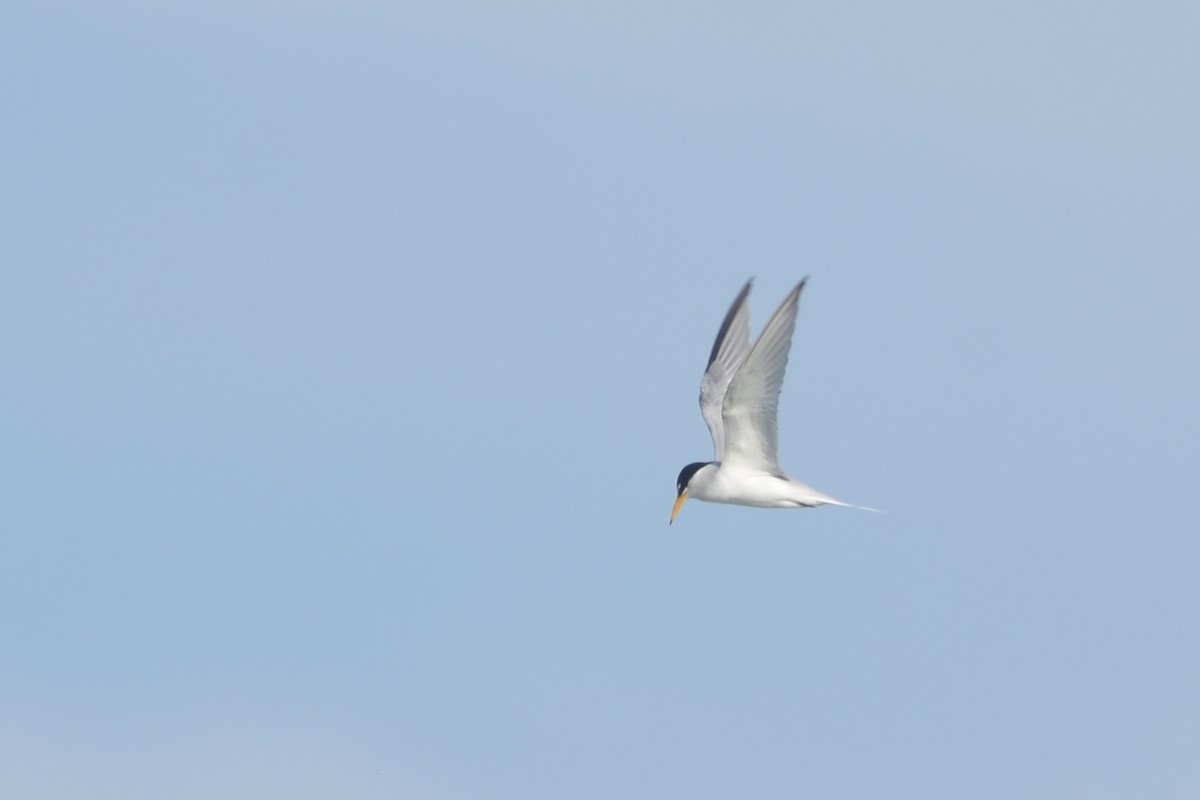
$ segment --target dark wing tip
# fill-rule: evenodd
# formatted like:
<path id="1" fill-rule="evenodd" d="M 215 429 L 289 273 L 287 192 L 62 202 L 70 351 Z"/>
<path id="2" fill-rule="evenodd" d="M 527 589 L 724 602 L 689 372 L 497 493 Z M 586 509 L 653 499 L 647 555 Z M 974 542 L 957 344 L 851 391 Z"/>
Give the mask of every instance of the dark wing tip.
<path id="1" fill-rule="evenodd" d="M 791 304 L 798 304 L 800 296 L 808 281 L 810 276 L 805 276 L 792 290 L 782 303 L 781 308 Z"/>
<path id="2" fill-rule="evenodd" d="M 716 337 L 706 366 L 710 366 L 714 361 L 738 311 L 745 302 L 752 287 L 754 278 L 750 277 L 747 281 L 731 305 L 724 318 Z"/>

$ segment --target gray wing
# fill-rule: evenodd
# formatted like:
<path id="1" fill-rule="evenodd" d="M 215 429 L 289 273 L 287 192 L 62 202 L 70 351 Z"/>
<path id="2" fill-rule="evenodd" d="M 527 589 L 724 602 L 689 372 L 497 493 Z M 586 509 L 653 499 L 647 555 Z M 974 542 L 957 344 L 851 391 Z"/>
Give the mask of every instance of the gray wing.
<path id="1" fill-rule="evenodd" d="M 750 350 L 749 335 L 749 311 L 747 301 L 753 279 L 749 279 L 735 298 L 722 323 L 713 345 L 706 370 L 701 383 L 699 401 L 703 417 L 712 437 L 714 449 L 714 460 L 721 461 L 725 450 L 725 431 L 723 421 L 722 408 L 727 389 Z"/>
<path id="2" fill-rule="evenodd" d="M 788 295 L 767 324 L 726 390 L 721 411 L 725 439 L 722 461 L 774 474 L 783 475 L 778 463 L 778 401 L 787 364 L 798 308 L 798 300 L 806 282 L 806 277 Z"/>

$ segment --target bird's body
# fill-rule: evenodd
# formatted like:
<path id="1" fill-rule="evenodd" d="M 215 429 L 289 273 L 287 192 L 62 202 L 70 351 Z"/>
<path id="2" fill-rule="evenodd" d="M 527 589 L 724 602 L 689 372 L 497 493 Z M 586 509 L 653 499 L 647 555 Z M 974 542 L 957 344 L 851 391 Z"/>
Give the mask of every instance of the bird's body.
<path id="1" fill-rule="evenodd" d="M 768 508 L 789 508 L 812 507 L 824 504 L 848 505 L 784 475 L 777 475 L 751 469 L 735 464 L 724 465 L 717 462 L 711 462 L 706 464 L 693 475 L 687 486 L 688 496 L 702 501 Z"/>
<path id="2" fill-rule="evenodd" d="M 670 518 L 673 523 L 687 497 L 712 502 L 771 508 L 813 507 L 827 504 L 854 507 L 785 476 L 777 461 L 777 418 L 778 400 L 789 354 L 799 299 L 807 278 L 793 289 L 767 324 L 754 345 L 750 346 L 747 298 L 752 284 L 748 280 L 726 315 L 713 346 L 701 384 L 700 407 L 714 443 L 714 461 L 695 462 L 684 467 L 677 480 L 677 499 Z"/>

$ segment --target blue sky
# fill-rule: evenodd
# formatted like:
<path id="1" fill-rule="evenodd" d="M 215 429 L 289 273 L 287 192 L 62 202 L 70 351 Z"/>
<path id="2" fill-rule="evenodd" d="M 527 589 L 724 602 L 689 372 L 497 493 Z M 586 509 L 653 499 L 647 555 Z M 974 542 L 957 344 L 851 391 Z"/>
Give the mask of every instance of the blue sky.
<path id="1" fill-rule="evenodd" d="M 0 641 L 0 793 L 7 797 L 707 798 L 1194 797 L 1200 789 L 1200 554 L 1193 505 L 1200 465 L 1197 301 L 1200 291 L 1200 13 L 1179 3 L 645 4 L 128 3 L 8 3 L 0 14 L 0 193 L 4 222 L 0 245 Z M 720 315 L 749 275 L 755 332 L 792 284 L 809 274 L 781 407 L 781 462 L 797 479 L 883 514 L 828 508 L 794 513 L 692 503 L 667 527 L 678 468 L 711 453 L 695 397 Z"/>

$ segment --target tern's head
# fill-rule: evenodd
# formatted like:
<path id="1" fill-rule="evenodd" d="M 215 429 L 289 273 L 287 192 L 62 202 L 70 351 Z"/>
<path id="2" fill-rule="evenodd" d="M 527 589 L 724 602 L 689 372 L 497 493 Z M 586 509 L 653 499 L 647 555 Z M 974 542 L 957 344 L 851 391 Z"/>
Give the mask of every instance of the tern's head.
<path id="1" fill-rule="evenodd" d="M 670 523 L 672 523 L 679 513 L 687 497 L 688 490 L 688 486 L 695 474 L 702 468 L 708 465 L 709 462 L 695 462 L 687 465 L 680 471 L 677 481 L 677 497 L 670 518 Z"/>

